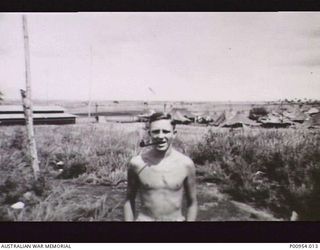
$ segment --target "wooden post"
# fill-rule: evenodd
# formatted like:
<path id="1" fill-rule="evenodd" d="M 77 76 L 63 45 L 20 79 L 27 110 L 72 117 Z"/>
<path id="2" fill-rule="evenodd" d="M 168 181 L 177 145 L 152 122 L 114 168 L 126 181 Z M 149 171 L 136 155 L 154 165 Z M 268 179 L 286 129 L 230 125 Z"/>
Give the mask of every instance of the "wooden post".
<path id="1" fill-rule="evenodd" d="M 96 109 L 95 107 L 95 113 L 97 117 L 98 115 L 98 104 L 96 103 L 95 105 Z"/>
<path id="2" fill-rule="evenodd" d="M 95 107 L 95 116 L 96 122 L 99 122 L 98 109 L 98 105 L 96 102 Z"/>
<path id="3" fill-rule="evenodd" d="M 92 95 L 91 91 L 92 93 L 91 87 L 92 89 L 92 46 L 90 46 L 90 78 L 89 93 L 88 111 L 88 116 L 90 119 L 91 115 L 91 93 Z"/>
<path id="4" fill-rule="evenodd" d="M 40 172 L 35 139 L 34 135 L 33 122 L 33 111 L 31 97 L 31 78 L 30 71 L 29 44 L 29 40 L 27 26 L 27 20 L 25 15 L 22 16 L 23 26 L 24 43 L 25 57 L 25 64 L 26 86 L 26 91 L 20 89 L 22 98 L 23 106 L 25 117 L 27 130 L 28 142 L 28 148 L 29 146 L 31 164 L 33 169 L 35 179 L 38 180 L 39 174 Z"/>

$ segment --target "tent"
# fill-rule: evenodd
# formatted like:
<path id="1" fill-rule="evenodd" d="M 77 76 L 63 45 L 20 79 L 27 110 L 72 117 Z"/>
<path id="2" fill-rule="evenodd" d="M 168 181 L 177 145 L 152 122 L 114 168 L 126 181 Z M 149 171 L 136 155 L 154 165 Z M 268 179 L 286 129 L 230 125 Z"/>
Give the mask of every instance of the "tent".
<path id="1" fill-rule="evenodd" d="M 268 116 L 260 118 L 259 121 L 260 122 L 262 123 L 261 126 L 267 128 L 285 128 L 290 126 L 290 125 L 294 123 L 287 118 L 279 114 L 271 113 L 272 114 L 268 114 Z"/>
<path id="2" fill-rule="evenodd" d="M 310 115 L 312 115 L 320 112 L 319 109 L 318 109 L 314 107 L 313 107 L 309 109 L 306 113 Z"/>
<path id="3" fill-rule="evenodd" d="M 215 126 L 219 126 L 221 124 L 226 121 L 226 116 L 225 112 L 222 112 L 221 114 L 217 116 L 211 124 Z"/>
<path id="4" fill-rule="evenodd" d="M 149 120 L 150 116 L 154 114 L 155 112 L 156 114 L 156 111 L 151 109 L 146 109 L 144 112 L 144 113 L 137 115 L 137 120 L 141 122 L 147 122 Z"/>
<path id="5" fill-rule="evenodd" d="M 174 112 L 170 112 L 171 115 L 173 120 L 176 124 L 188 124 L 192 122 L 192 121 L 185 116 L 178 110 L 174 110 Z"/>
<path id="6" fill-rule="evenodd" d="M 294 122 L 303 123 L 308 117 L 308 115 L 304 113 L 299 109 L 296 109 L 292 112 L 284 112 L 283 115 L 287 118 Z"/>
<path id="7" fill-rule="evenodd" d="M 259 126 L 259 123 L 256 122 L 248 118 L 246 114 L 242 112 L 237 112 L 232 118 L 228 119 L 219 126 L 226 127 L 232 127 L 232 128 L 250 126 Z"/>
<path id="8" fill-rule="evenodd" d="M 189 119 L 190 120 L 194 121 L 194 120 L 196 116 L 195 114 L 194 114 L 190 111 L 185 108 L 174 108 L 172 109 L 171 109 L 169 113 L 173 115 L 174 114 L 177 112 L 181 114 L 183 116 Z"/>
<path id="9" fill-rule="evenodd" d="M 320 128 L 320 113 L 319 113 L 312 115 L 303 125 L 308 128 Z"/>
<path id="10" fill-rule="evenodd" d="M 197 115 L 197 122 L 199 123 L 206 124 L 210 123 L 214 121 L 213 117 L 212 119 L 213 115 L 208 111 L 204 111 L 206 112 L 203 112 Z"/>

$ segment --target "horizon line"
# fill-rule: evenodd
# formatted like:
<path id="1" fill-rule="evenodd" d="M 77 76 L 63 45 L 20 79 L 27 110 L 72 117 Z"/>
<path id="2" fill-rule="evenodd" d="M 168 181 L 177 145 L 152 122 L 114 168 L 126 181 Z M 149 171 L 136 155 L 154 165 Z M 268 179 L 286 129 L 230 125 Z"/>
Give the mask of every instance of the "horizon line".
<path id="1" fill-rule="evenodd" d="M 132 99 L 96 99 L 90 100 L 91 103 L 98 102 L 147 102 L 145 103 L 152 102 L 174 102 L 195 103 L 249 103 L 258 103 L 275 102 L 279 102 L 287 100 L 289 101 L 296 102 L 299 100 L 303 101 L 302 102 L 306 99 L 306 101 L 320 101 L 320 99 L 307 98 L 285 98 L 281 99 L 259 100 L 216 100 L 218 101 L 210 100 L 182 100 L 184 99 L 176 100 L 154 100 Z M 31 100 L 34 102 L 56 102 L 60 101 L 69 102 L 89 102 L 89 100 L 87 99 L 35 99 L 37 98 Z M 21 99 L 17 98 L 7 98 L 3 100 L 2 99 L 2 103 L 9 102 L 21 102 Z"/>

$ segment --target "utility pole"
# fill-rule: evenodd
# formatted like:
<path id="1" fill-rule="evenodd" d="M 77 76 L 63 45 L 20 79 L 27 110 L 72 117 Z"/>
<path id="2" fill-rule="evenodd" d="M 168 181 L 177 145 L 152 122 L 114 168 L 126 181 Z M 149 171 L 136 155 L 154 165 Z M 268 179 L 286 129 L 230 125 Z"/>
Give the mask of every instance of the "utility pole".
<path id="1" fill-rule="evenodd" d="M 29 44 L 28 29 L 27 24 L 27 20 L 25 15 L 22 16 L 23 28 L 24 43 L 25 61 L 25 66 L 26 86 L 26 90 L 20 90 L 22 98 L 23 106 L 25 117 L 27 130 L 28 142 L 28 148 L 29 146 L 31 164 L 33 169 L 35 180 L 38 180 L 39 174 L 40 172 L 35 139 L 34 135 L 33 120 L 33 110 L 31 96 L 31 84 L 30 63 Z"/>

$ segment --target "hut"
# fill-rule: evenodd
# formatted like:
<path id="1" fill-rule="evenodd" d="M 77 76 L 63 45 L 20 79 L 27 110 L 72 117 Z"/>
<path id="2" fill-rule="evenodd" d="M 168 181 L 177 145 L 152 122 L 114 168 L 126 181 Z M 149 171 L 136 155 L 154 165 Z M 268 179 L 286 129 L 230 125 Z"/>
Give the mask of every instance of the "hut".
<path id="1" fill-rule="evenodd" d="M 33 106 L 33 114 L 42 113 L 56 113 L 54 114 L 61 113 L 65 113 L 65 109 L 59 106 Z M 22 114 L 24 113 L 23 106 L 21 105 L 0 105 L 0 114 Z"/>
<path id="2" fill-rule="evenodd" d="M 35 125 L 50 124 L 60 125 L 67 124 L 76 124 L 76 116 L 71 114 L 65 113 L 65 111 L 62 107 L 56 106 L 33 106 L 33 121 Z M 0 125 L 23 125 L 26 123 L 24 114 L 23 107 L 18 105 L 0 105 Z"/>

